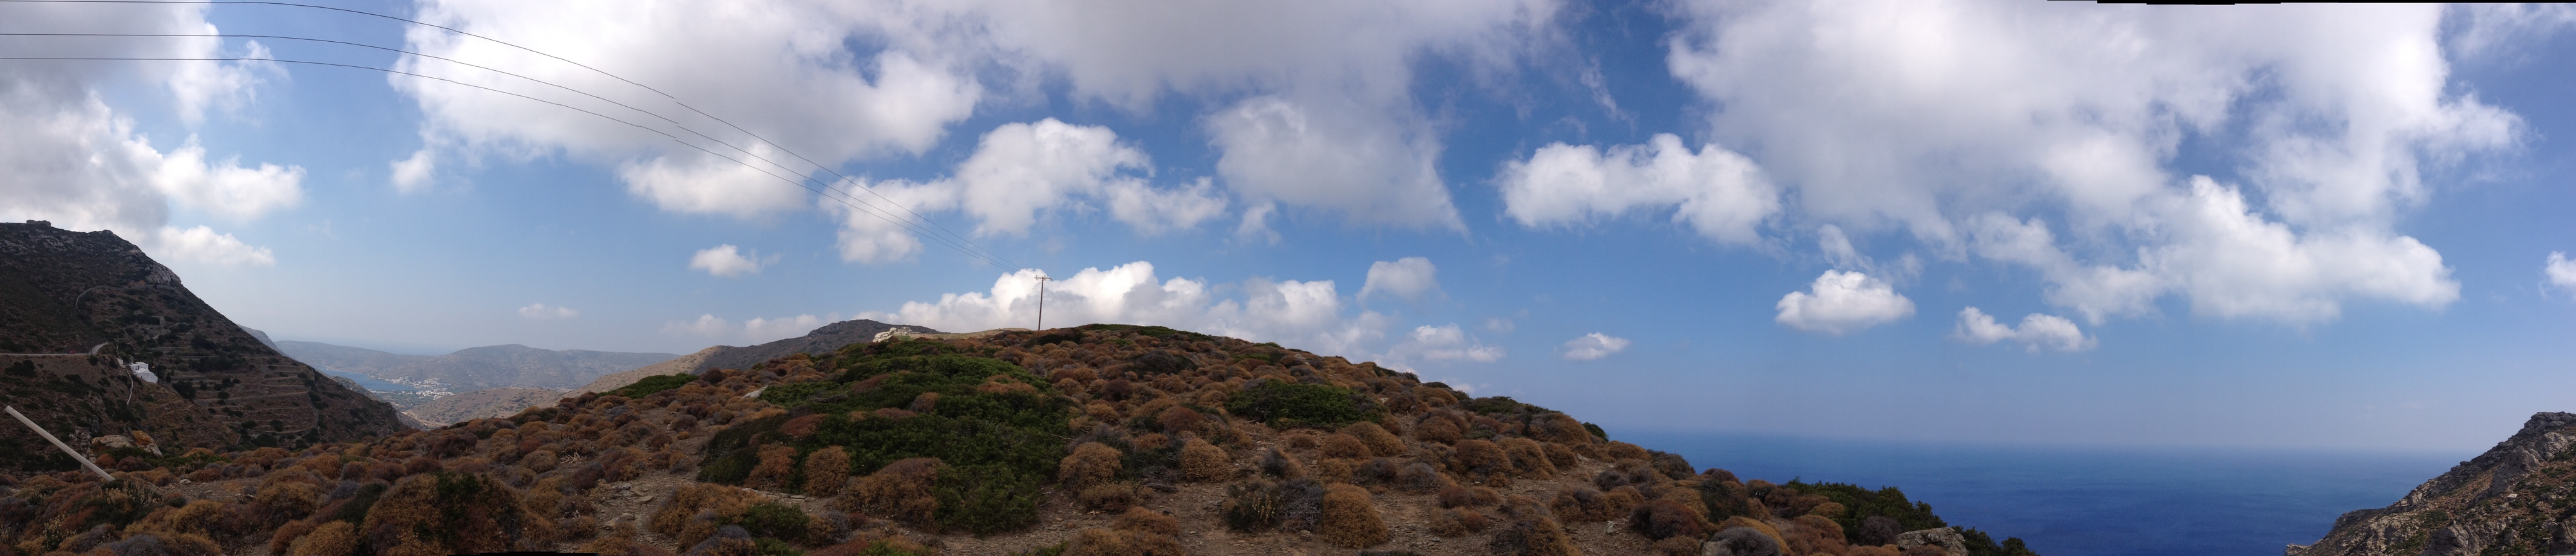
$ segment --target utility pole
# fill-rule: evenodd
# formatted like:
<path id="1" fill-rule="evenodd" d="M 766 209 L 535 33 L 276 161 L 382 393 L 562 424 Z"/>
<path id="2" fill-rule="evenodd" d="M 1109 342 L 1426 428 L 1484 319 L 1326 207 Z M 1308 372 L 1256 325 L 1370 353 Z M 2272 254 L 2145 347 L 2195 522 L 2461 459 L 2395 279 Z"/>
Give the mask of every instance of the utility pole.
<path id="1" fill-rule="evenodd" d="M 86 468 L 102 477 L 105 482 L 113 482 L 115 477 L 99 468 L 88 457 L 84 456 L 49 433 L 12 407 L 0 407 L 8 414 L 79 462 Z"/>
<path id="2" fill-rule="evenodd" d="M 1039 302 L 1037 318 L 1037 326 L 1034 330 L 1043 330 L 1043 318 L 1044 300 L 1046 288 L 1046 282 L 1052 278 L 1044 275 L 1037 276 L 1039 291 Z"/>

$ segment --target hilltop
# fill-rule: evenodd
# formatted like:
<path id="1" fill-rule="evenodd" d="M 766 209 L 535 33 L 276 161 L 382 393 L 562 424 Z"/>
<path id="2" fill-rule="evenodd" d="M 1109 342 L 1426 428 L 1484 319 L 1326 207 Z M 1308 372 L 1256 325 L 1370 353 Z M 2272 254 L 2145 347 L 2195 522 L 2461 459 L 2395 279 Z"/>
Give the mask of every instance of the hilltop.
<path id="1" fill-rule="evenodd" d="M 0 489 L 0 540 L 24 553 L 201 554 L 215 552 L 324 556 L 558 550 L 637 555 L 1178 554 L 1826 554 L 1846 556 L 2031 554 L 2020 542 L 1950 525 L 1897 489 L 1745 478 L 1622 441 L 1567 414 L 1501 397 L 1480 398 L 1369 363 L 1161 327 L 1096 326 L 850 344 L 820 355 L 795 354 L 741 368 L 661 375 L 511 415 L 345 443 L 120 462 L 122 480 L 109 485 L 72 471 L 26 477 Z"/>
<path id="2" fill-rule="evenodd" d="M 2338 518 L 2329 533 L 2313 545 L 2289 545 L 2285 556 L 2354 556 L 2392 554 L 2438 556 L 2567 554 L 2576 551 L 2576 531 L 2569 530 L 2570 516 L 2576 516 L 2576 413 L 2544 412 L 2534 414 L 2517 432 L 2482 454 L 2421 485 L 2387 507 L 2352 511 Z"/>
<path id="3" fill-rule="evenodd" d="M 613 352 L 582 350 L 548 350 L 513 344 L 468 348 L 437 356 L 409 355 L 305 341 L 279 341 L 279 350 L 291 357 L 319 368 L 358 374 L 408 385 L 432 385 L 447 391 L 460 392 L 497 388 L 539 388 L 565 390 L 578 387 L 605 375 L 673 359 L 677 354 Z"/>
<path id="4" fill-rule="evenodd" d="M 141 431 L 173 448 L 241 449 L 260 446 L 296 447 L 382 436 L 405 429 L 394 409 L 277 352 L 193 295 L 172 272 L 111 231 L 71 232 L 40 222 L 0 224 L 0 292 L 0 362 L 11 370 L 0 376 L 0 395 L 41 425 L 79 442 Z M 21 427 L 0 427 L 0 468 L 28 469 L 47 458 L 50 447 Z M 136 369 L 148 369 L 158 381 L 137 380 Z"/>

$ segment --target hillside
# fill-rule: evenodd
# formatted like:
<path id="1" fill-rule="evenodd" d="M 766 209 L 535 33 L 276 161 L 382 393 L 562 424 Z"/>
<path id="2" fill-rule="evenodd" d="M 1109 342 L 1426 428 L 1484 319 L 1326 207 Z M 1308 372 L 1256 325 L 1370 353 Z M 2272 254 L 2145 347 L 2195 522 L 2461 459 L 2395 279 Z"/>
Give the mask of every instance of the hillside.
<path id="1" fill-rule="evenodd" d="M 617 389 L 651 376 L 679 374 L 695 374 L 707 357 L 725 350 L 738 349 L 731 346 L 712 346 L 694 353 L 658 363 L 607 375 L 566 393 L 571 396 L 595 392 L 605 392 Z"/>
<path id="2" fill-rule="evenodd" d="M 726 348 L 707 355 L 696 367 L 690 370 L 692 374 L 711 369 L 741 369 L 774 359 L 801 353 L 811 355 L 829 354 L 849 344 L 870 342 L 879 334 L 898 328 L 907 328 L 917 334 L 939 334 L 937 330 L 916 326 L 887 324 L 871 320 L 860 319 L 833 323 L 817 328 L 802 336 L 742 347 L 720 346 Z"/>
<path id="3" fill-rule="evenodd" d="M 1387 554 L 1997 556 L 2030 554 L 2019 541 L 1952 526 L 1896 489 L 1746 479 L 1621 441 L 1568 415 L 1500 397 L 1477 398 L 1368 363 L 1163 328 L 1096 325 L 1070 329 L 855 344 L 819 356 L 793 355 L 734 371 L 664 375 L 514 414 L 350 443 L 121 462 L 123 480 L 110 487 L 77 472 L 0 480 L 0 539 L 27 554 L 166 547 L 172 553 L 256 553 L 333 556 L 541 550 L 643 555 L 920 555 Z"/>
<path id="4" fill-rule="evenodd" d="M 404 429 L 393 407 L 360 394 L 271 349 L 188 291 L 178 277 L 132 244 L 107 231 L 77 233 L 34 223 L 0 225 L 0 297 L 0 353 L 91 353 L 76 364 L 28 360 L 39 374 L 23 374 L 7 386 L 11 404 L 46 408 L 27 412 L 41 424 L 63 430 L 83 429 L 102 436 L 144 424 L 203 421 L 230 430 L 221 434 L 173 430 L 167 438 L 213 443 L 205 447 L 302 446 L 317 442 L 349 441 Z M 159 379 L 158 384 L 116 379 L 125 363 L 145 364 Z M 146 411 L 162 390 L 203 410 Z M 26 446 L 42 443 L 21 428 L 10 428 L 0 440 Z M 109 402 L 101 379 L 116 380 L 117 401 Z M 77 375 L 87 382 L 66 382 Z"/>
<path id="5" fill-rule="evenodd" d="M 406 355 L 312 342 L 288 341 L 278 343 L 284 352 L 298 360 L 321 368 L 354 373 L 409 385 L 429 385 L 444 391 L 459 392 L 496 388 L 541 388 L 561 390 L 579 387 L 605 375 L 676 358 L 674 354 L 538 349 L 516 344 L 468 348 L 437 356 Z"/>
<path id="6" fill-rule="evenodd" d="M 2338 518 L 2330 532 L 2314 545 L 2289 545 L 2286 556 L 2420 555 L 2424 556 L 2543 555 L 2576 553 L 2576 530 L 2570 530 L 2571 516 L 2576 516 L 2576 449 L 2576 413 L 2544 412 L 2533 415 L 2520 430 L 2484 453 L 2423 484 L 2387 507 L 2352 511 Z"/>

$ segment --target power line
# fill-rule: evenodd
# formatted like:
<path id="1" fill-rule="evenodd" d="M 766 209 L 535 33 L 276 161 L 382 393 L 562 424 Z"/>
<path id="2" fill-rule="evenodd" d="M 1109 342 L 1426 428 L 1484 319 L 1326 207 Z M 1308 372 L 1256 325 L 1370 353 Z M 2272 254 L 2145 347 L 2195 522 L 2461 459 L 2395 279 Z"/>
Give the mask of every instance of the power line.
<path id="1" fill-rule="evenodd" d="M 853 203 L 854 198 L 836 189 L 827 188 L 819 189 L 805 184 L 806 180 L 792 179 L 770 170 L 689 142 L 667 132 L 583 108 L 517 93 L 451 79 L 398 70 L 351 64 L 274 58 L 240 57 L 0 57 L 0 61 L 174 61 L 219 62 L 259 61 L 370 70 L 439 81 L 516 97 L 573 110 L 661 135 L 684 146 L 733 162 L 815 193 L 932 239 L 984 262 L 1005 268 L 1016 268 L 1017 264 L 966 248 L 936 234 L 930 234 L 907 221 L 894 218 L 890 213 L 863 202 Z M 843 193 L 837 197 L 831 193 Z"/>
<path id="2" fill-rule="evenodd" d="M 856 180 L 754 132 L 697 108 L 664 91 L 579 62 L 513 43 L 459 29 L 391 15 L 352 9 L 303 3 L 251 0 L 0 0 L 1 3 L 141 4 L 190 5 L 263 5 L 327 10 L 380 18 L 441 30 L 498 44 L 564 62 L 658 94 L 685 109 L 718 122 L 832 175 L 837 181 L 848 182 L 948 235 L 955 241 L 948 244 L 962 243 L 981 251 L 980 258 L 1008 260 L 993 252 Z M 536 81 L 542 81 L 490 68 L 439 57 L 371 45 L 328 40 L 291 37 L 273 37 L 291 40 L 308 40 L 382 49 L 445 60 Z M 709 137 L 710 141 L 721 143 L 772 164 L 776 163 L 742 148 Z M 601 98 L 606 101 L 669 121 L 669 118 Z M 706 136 L 673 121 L 674 125 L 702 137 Z"/>

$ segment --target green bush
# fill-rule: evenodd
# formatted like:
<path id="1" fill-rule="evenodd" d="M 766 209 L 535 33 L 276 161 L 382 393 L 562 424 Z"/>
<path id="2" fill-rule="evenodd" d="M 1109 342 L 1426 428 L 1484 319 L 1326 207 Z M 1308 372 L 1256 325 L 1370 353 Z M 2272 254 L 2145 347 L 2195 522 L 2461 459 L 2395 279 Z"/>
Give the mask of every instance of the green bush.
<path id="1" fill-rule="evenodd" d="M 760 537 L 754 539 L 752 556 L 804 556 L 804 552 L 789 543 L 766 537 Z"/>
<path id="2" fill-rule="evenodd" d="M 815 396 L 840 390 L 845 384 L 832 381 L 815 381 L 789 384 L 775 385 L 764 389 L 758 399 L 783 407 L 793 407 Z"/>
<path id="3" fill-rule="evenodd" d="M 1039 475 L 1029 474 L 1003 465 L 951 465 L 941 470 L 933 489 L 939 504 L 933 520 L 943 528 L 966 531 L 978 535 L 1022 529 L 1035 524 L 1037 519 Z"/>
<path id="4" fill-rule="evenodd" d="M 1779 486 L 1794 489 L 1802 493 L 1821 495 L 1845 507 L 1846 511 L 1832 518 L 1843 527 L 1847 541 L 1860 544 L 1864 530 L 1860 522 L 1873 516 L 1883 516 L 1896 520 L 1899 531 L 1912 531 L 1950 526 L 1932 511 L 1930 504 L 1910 500 L 1896 487 L 1886 487 L 1873 491 L 1849 484 L 1824 482 L 1812 483 L 1793 481 Z M 1971 556 L 2036 556 L 2019 538 L 2008 538 L 1999 544 L 1988 534 L 1973 528 L 1963 528 L 1959 531 L 1966 540 Z M 1709 502 L 1714 518 L 1724 497 L 1704 494 L 1703 499 Z M 1701 487 L 1706 491 L 1721 482 L 1712 480 Z"/>
<path id="5" fill-rule="evenodd" d="M 632 399 L 678 388 L 698 379 L 695 375 L 682 373 L 678 374 L 649 376 L 623 387 L 609 391 L 605 395 L 623 396 Z"/>
<path id="6" fill-rule="evenodd" d="M 773 502 L 763 502 L 751 506 L 741 517 L 737 523 L 756 536 L 780 539 L 790 541 L 802 541 L 806 535 L 808 516 L 799 508 Z"/>
<path id="7" fill-rule="evenodd" d="M 1385 410 L 1373 400 L 1352 390 L 1323 384 L 1300 384 L 1261 379 L 1229 397 L 1225 408 L 1232 414 L 1262 422 L 1281 429 L 1302 427 L 1332 429 L 1363 420 L 1373 420 L 1382 415 Z"/>

